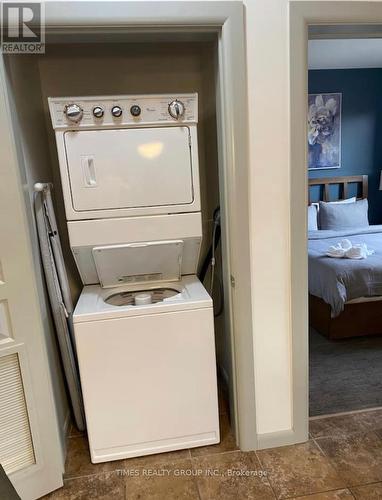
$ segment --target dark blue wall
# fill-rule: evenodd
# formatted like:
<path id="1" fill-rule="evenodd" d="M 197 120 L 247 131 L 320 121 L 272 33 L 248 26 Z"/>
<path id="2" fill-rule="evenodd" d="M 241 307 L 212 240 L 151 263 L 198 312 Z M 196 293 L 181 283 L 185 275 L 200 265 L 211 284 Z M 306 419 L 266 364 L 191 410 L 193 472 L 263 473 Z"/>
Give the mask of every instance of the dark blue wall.
<path id="1" fill-rule="evenodd" d="M 355 69 L 351 70 L 309 70 L 309 93 L 342 93 L 342 155 L 341 168 L 313 171 L 309 171 L 309 177 L 313 178 L 368 174 L 369 178 L 369 215 L 370 223 L 375 224 L 382 223 L 382 191 L 379 191 L 379 179 L 382 168 L 382 69 Z"/>

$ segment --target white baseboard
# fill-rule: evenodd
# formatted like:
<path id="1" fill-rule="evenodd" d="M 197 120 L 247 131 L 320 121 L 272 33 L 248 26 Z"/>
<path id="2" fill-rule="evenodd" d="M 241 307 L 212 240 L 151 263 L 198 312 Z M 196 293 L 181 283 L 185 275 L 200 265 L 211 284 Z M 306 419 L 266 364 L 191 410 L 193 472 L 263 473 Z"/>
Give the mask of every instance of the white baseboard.
<path id="1" fill-rule="evenodd" d="M 309 437 L 307 432 L 303 434 L 299 433 L 292 429 L 287 429 L 289 430 L 266 433 L 257 435 L 258 449 L 264 449 L 285 446 L 304 442 L 308 441 Z"/>

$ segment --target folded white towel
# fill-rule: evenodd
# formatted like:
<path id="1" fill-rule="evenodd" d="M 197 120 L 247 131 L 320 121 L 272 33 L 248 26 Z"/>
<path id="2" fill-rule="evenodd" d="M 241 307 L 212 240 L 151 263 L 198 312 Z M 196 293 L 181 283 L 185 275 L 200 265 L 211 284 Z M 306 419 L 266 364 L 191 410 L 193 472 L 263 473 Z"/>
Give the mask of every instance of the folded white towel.
<path id="1" fill-rule="evenodd" d="M 350 240 L 345 238 L 341 240 L 340 246 L 346 251 L 352 248 L 353 245 L 352 244 Z"/>
<path id="2" fill-rule="evenodd" d="M 338 245 L 334 245 L 330 246 L 327 252 L 327 256 L 335 258 L 343 258 L 345 255 L 345 249 L 343 248 L 342 247 L 340 243 Z"/>
<path id="3" fill-rule="evenodd" d="M 339 244 L 330 246 L 326 254 L 328 256 L 334 258 L 346 258 L 358 260 L 365 259 L 369 256 L 374 254 L 376 251 L 369 249 L 365 243 L 353 245 L 349 239 L 343 239 Z"/>
<path id="4" fill-rule="evenodd" d="M 347 251 L 345 256 L 350 259 L 365 259 L 369 256 L 373 254 L 374 254 L 374 250 L 369 250 L 366 244 L 356 244 L 351 248 Z"/>
<path id="5" fill-rule="evenodd" d="M 362 247 L 353 247 L 346 252 L 346 257 L 350 259 L 357 259 L 355 260 L 363 259 L 367 258 L 367 255 L 365 251 Z"/>

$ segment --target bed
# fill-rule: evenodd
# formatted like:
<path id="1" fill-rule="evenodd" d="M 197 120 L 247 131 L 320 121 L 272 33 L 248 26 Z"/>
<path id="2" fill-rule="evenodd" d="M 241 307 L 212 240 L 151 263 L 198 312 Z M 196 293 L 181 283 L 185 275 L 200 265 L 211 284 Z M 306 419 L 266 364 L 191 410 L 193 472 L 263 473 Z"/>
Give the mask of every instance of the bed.
<path id="1" fill-rule="evenodd" d="M 322 334 L 331 339 L 337 339 L 368 335 L 382 334 L 382 225 L 350 229 L 338 231 L 328 230 L 309 231 L 308 240 L 309 272 L 309 321 L 311 326 Z M 361 188 L 357 200 L 367 199 L 368 191 L 368 176 L 358 176 L 309 179 L 309 187 L 316 186 L 320 188 L 320 200 L 328 202 L 330 198 L 332 185 L 337 185 L 340 189 L 338 200 L 346 200 L 349 195 L 349 185 L 355 183 Z M 343 238 L 348 238 L 354 243 L 366 243 L 368 247 L 374 250 L 375 254 L 363 260 L 337 259 L 326 257 L 325 253 L 327 248 Z"/>

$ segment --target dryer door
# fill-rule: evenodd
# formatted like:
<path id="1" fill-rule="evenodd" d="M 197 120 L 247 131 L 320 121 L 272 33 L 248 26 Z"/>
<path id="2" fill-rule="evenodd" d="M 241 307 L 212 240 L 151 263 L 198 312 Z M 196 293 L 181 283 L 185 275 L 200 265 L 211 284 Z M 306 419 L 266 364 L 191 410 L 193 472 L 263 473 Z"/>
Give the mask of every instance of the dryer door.
<path id="1" fill-rule="evenodd" d="M 155 207 L 192 204 L 194 197 L 192 178 L 192 160 L 188 127 L 160 127 L 154 128 L 72 131 L 65 132 L 65 145 L 69 178 L 73 208 L 78 211 Z"/>

